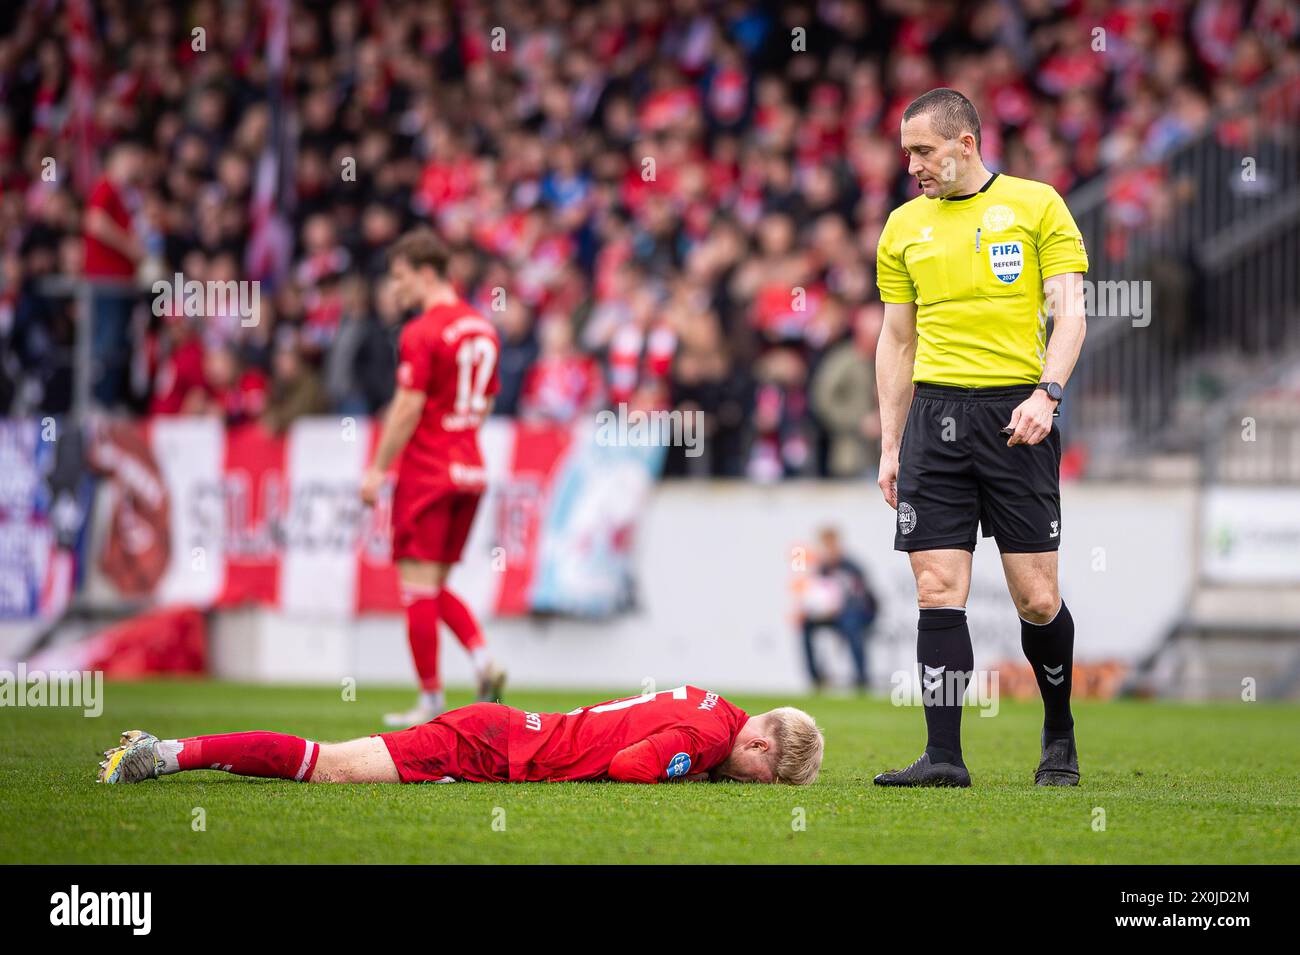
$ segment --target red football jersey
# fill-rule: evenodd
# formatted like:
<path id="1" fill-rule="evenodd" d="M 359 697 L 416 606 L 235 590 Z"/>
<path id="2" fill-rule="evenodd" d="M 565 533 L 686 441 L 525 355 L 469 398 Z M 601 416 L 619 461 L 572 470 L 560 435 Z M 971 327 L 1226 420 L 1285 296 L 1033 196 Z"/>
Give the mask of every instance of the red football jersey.
<path id="1" fill-rule="evenodd" d="M 431 307 L 407 324 L 399 338 L 397 380 L 398 387 L 419 390 L 427 395 L 422 418 L 402 454 L 398 474 L 399 482 L 413 483 L 435 492 L 449 489 L 480 490 L 487 484 L 476 432 L 488 411 L 488 399 L 499 391 L 498 367 L 499 338 L 495 327 L 459 298 L 453 303 Z"/>
<path id="2" fill-rule="evenodd" d="M 565 714 L 543 714 L 512 710 L 509 719 L 508 744 L 510 781 L 563 781 L 609 779 L 642 782 L 666 781 L 706 772 L 725 761 L 748 718 L 746 713 L 716 694 L 690 685 L 580 708 Z M 620 753 L 624 754 L 615 773 L 610 771 Z"/>

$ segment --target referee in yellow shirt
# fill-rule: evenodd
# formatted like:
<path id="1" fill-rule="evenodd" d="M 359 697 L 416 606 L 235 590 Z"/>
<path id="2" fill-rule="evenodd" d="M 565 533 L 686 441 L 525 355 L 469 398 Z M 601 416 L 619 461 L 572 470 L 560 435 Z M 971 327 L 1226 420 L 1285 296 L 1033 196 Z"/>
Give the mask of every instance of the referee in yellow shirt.
<path id="1" fill-rule="evenodd" d="M 1056 557 L 1062 530 L 1059 495 L 1060 433 L 1053 419 L 1084 340 L 1085 324 L 1082 278 L 1088 263 L 1081 235 L 1061 197 L 1047 184 L 989 172 L 980 157 L 980 120 L 972 102 L 954 89 L 935 89 L 919 97 L 904 111 L 900 140 L 922 194 L 892 212 L 879 240 L 876 278 L 886 314 L 876 356 L 883 447 L 878 482 L 897 519 L 895 549 L 909 553 L 919 606 L 918 658 L 928 736 L 925 752 L 909 767 L 877 775 L 876 784 L 899 786 L 970 786 L 960 742 L 961 700 L 974 666 L 965 608 L 978 527 L 997 542 L 1009 590 L 1021 620 L 1022 648 L 1034 670 L 1044 702 L 1043 754 L 1034 779 L 1038 785 L 1077 785 L 1079 774 L 1070 703 L 1074 624 L 1059 594 Z M 1054 322 L 1050 343 L 1045 332 L 1049 312 Z"/>

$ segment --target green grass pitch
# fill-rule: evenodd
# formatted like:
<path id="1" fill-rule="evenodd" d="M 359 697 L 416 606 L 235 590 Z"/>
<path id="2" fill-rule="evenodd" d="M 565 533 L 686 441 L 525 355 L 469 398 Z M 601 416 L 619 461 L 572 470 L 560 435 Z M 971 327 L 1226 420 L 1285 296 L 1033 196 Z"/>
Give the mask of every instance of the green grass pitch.
<path id="1" fill-rule="evenodd" d="M 107 684 L 104 716 L 93 720 L 67 709 L 0 709 L 0 862 L 7 863 L 935 863 L 1300 863 L 1300 706 L 1257 703 L 1190 705 L 1152 702 L 1080 703 L 1075 708 L 1084 783 L 1077 789 L 1038 789 L 1031 784 L 1038 753 L 1039 706 L 1004 702 L 997 717 L 964 716 L 966 757 L 976 785 L 971 790 L 881 790 L 870 785 L 873 772 L 910 762 L 924 742 L 920 709 L 892 707 L 887 700 L 830 697 L 783 699 L 724 694 L 751 713 L 787 702 L 807 708 L 823 727 L 828 745 L 821 780 L 810 788 L 688 784 L 650 786 L 599 784 L 313 786 L 196 771 L 137 786 L 105 787 L 92 781 L 99 755 L 124 729 L 140 727 L 165 737 L 261 728 L 334 741 L 374 732 L 381 713 L 410 703 L 410 690 L 360 688 L 356 701 L 344 702 L 338 689 L 261 687 L 205 682 Z M 560 711 L 629 693 L 615 689 L 604 695 L 590 691 L 513 693 L 507 702 L 534 710 Z M 196 809 L 202 809 L 206 828 L 195 831 Z M 452 694 L 452 705 L 468 702 L 466 694 Z"/>

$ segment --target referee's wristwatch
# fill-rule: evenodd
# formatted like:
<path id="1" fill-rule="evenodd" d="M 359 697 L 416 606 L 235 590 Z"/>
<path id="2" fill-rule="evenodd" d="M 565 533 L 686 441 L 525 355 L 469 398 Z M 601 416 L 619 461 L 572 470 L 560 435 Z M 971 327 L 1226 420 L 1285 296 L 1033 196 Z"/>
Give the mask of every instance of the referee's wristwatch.
<path id="1" fill-rule="evenodd" d="M 1041 390 L 1045 391 L 1048 397 L 1059 405 L 1063 397 L 1063 388 L 1058 382 L 1041 382 L 1036 385 L 1036 390 Z"/>

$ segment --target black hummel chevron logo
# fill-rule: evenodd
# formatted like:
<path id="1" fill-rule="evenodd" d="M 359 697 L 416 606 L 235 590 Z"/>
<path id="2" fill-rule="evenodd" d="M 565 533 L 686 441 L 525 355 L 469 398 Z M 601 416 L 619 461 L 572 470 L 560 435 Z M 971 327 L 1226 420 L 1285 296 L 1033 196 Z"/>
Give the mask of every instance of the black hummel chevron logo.
<path id="1" fill-rule="evenodd" d="M 1062 684 L 1064 680 L 1063 671 L 1063 664 L 1053 668 L 1044 664 L 1043 668 L 1045 672 L 1047 681 L 1054 686 L 1058 686 Z"/>

